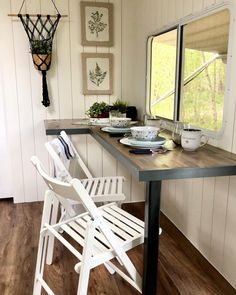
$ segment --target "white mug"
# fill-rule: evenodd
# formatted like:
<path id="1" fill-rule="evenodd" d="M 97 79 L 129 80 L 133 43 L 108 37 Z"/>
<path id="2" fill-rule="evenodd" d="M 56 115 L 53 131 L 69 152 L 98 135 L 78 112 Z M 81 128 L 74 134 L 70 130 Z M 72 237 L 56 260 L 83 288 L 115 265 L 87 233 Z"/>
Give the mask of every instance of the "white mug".
<path id="1" fill-rule="evenodd" d="M 191 128 L 189 129 L 184 129 L 182 130 L 181 141 L 181 145 L 185 151 L 194 151 L 203 146 L 208 142 L 208 137 L 202 134 L 200 129 L 195 129 Z"/>

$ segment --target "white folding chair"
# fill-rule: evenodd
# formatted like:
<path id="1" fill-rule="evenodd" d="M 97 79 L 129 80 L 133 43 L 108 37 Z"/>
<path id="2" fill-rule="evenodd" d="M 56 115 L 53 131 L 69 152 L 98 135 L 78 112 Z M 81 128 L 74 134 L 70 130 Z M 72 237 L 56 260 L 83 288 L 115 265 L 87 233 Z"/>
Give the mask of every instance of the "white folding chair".
<path id="1" fill-rule="evenodd" d="M 89 170 L 78 153 L 72 142 L 64 131 L 60 132 L 60 136 L 68 146 L 69 151 L 77 165 L 82 171 L 86 178 L 81 180 L 82 184 L 83 184 L 87 191 L 94 200 L 96 202 L 119 201 L 125 200 L 125 196 L 122 191 L 123 185 L 124 177 L 120 176 L 104 177 L 100 177 L 94 178 Z M 58 179 L 67 182 L 69 182 L 76 175 L 71 175 L 70 171 L 70 160 L 69 158 L 66 164 L 64 160 L 66 155 L 62 155 L 63 151 L 61 153 L 55 145 L 55 139 L 50 142 L 46 142 L 45 145 L 46 148 L 53 161 L 56 173 L 55 174 Z"/>
<path id="2" fill-rule="evenodd" d="M 126 199 L 123 193 L 123 183 L 125 178 L 121 176 L 105 177 L 100 177 L 94 178 L 82 159 L 71 141 L 65 132 L 66 131 L 62 131 L 59 137 L 45 143 L 45 146 L 53 162 L 54 176 L 61 181 L 69 183 L 72 179 L 74 175 L 71 175 L 70 167 L 72 162 L 79 172 L 86 178 L 81 180 L 81 182 L 88 193 L 92 197 L 95 202 L 122 201 Z M 75 216 L 75 215 L 84 211 L 83 206 L 79 203 L 71 200 L 61 199 L 60 203 L 54 200 L 52 210 L 51 223 L 53 224 L 57 222 L 59 206 L 61 204 L 61 212 L 60 221 L 62 221 L 66 218 Z M 48 242 L 48 246 L 49 250 L 46 259 L 49 264 L 52 260 L 52 250 L 54 246 L 54 239 L 51 235 Z M 114 271 L 106 264 L 105 266 L 111 274 Z"/>
<path id="3" fill-rule="evenodd" d="M 44 267 L 47 248 L 47 238 L 52 235 L 56 238 L 78 259 L 78 263 L 74 267 L 75 271 L 80 274 L 77 292 L 77 295 L 86 295 L 88 287 L 90 270 L 104 263 L 106 263 L 124 279 L 141 293 L 142 280 L 134 265 L 129 258 L 126 252 L 144 241 L 144 223 L 130 214 L 118 207 L 115 203 L 111 203 L 97 207 L 79 179 L 73 179 L 68 183 L 62 182 L 47 175 L 36 156 L 30 159 L 39 173 L 43 178 L 49 188 L 45 194 L 45 198 L 39 242 L 33 295 L 37 295 L 41 294 L 42 288 L 49 294 L 54 294 L 52 290 L 44 279 Z M 86 212 L 61 222 L 51 225 L 50 222 L 52 211 L 52 205 L 56 198 L 59 201 L 69 199 L 82 202 Z M 121 268 L 110 262 L 112 258 L 116 258 L 127 272 L 125 274 Z M 81 245 L 82 251 L 78 250 L 70 240 Z M 60 230 L 67 232 L 66 236 L 60 234 Z"/>

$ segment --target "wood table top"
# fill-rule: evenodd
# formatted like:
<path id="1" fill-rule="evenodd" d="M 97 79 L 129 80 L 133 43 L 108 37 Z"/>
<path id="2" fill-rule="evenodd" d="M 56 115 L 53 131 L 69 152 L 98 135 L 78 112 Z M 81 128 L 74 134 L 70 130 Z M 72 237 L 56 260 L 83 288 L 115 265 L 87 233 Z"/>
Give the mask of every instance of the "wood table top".
<path id="1" fill-rule="evenodd" d="M 168 179 L 176 179 L 202 177 L 236 175 L 236 154 L 231 153 L 209 145 L 206 145 L 194 152 L 186 152 L 179 146 L 175 148 L 171 151 L 161 154 L 156 153 L 144 155 L 138 155 L 129 153 L 130 147 L 124 145 L 119 142 L 119 138 L 115 137 L 111 137 L 108 133 L 101 131 L 101 127 L 96 126 L 75 124 L 73 120 L 45 120 L 46 135 L 57 135 L 61 130 L 65 130 L 69 134 L 90 134 L 107 150 L 116 158 L 140 181 L 148 181 Z"/>

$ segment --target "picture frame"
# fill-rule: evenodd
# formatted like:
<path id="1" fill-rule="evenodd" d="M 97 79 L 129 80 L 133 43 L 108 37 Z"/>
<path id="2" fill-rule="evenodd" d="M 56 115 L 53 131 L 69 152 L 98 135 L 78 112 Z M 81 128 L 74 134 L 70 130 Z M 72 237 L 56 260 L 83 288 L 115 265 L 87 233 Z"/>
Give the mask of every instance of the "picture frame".
<path id="1" fill-rule="evenodd" d="M 82 53 L 82 66 L 83 88 L 83 94 L 88 95 L 109 95 L 113 93 L 113 55 L 110 53 Z"/>
<path id="2" fill-rule="evenodd" d="M 80 4 L 81 12 L 81 42 L 83 46 L 102 46 L 109 47 L 113 46 L 113 3 L 93 2 L 86 2 L 82 1 Z"/>

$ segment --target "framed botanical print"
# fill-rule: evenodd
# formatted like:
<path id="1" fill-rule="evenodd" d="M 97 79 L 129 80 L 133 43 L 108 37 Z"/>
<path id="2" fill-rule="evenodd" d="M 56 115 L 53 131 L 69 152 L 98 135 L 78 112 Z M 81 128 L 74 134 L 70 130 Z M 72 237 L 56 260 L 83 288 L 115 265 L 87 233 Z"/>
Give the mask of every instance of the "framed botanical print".
<path id="1" fill-rule="evenodd" d="M 113 55 L 109 53 L 82 53 L 82 58 L 83 80 L 83 94 L 90 95 L 103 95 L 101 94 L 109 95 L 113 93 Z"/>
<path id="2" fill-rule="evenodd" d="M 81 2 L 81 30 L 82 46 L 102 46 L 111 47 L 113 44 L 113 3 L 91 2 Z"/>

